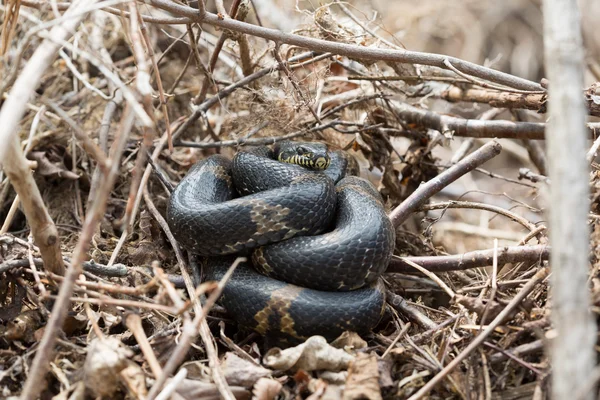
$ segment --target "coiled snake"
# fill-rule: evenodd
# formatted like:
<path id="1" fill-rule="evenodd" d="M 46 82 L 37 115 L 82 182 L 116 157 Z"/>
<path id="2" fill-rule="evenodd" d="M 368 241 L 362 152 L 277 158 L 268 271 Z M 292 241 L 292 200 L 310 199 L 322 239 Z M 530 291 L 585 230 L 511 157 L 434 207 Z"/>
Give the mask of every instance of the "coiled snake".
<path id="1" fill-rule="evenodd" d="M 252 253 L 253 268 L 247 264 L 240 265 L 225 288 L 220 301 L 237 322 L 262 334 L 297 340 L 317 334 L 333 339 L 346 330 L 365 334 L 378 323 L 383 311 L 384 297 L 378 278 L 387 266 L 392 255 L 395 239 L 394 229 L 385 213 L 379 193 L 368 181 L 354 176 L 343 177 L 353 169 L 352 158 L 341 151 L 329 152 L 324 144 L 308 142 L 281 142 L 272 149 L 261 147 L 240 151 L 231 160 L 219 155 L 213 155 L 195 165 L 172 193 L 167 210 L 167 220 L 176 239 L 191 252 L 208 257 L 205 267 L 206 279 L 219 280 L 235 258 L 227 255 Z"/>

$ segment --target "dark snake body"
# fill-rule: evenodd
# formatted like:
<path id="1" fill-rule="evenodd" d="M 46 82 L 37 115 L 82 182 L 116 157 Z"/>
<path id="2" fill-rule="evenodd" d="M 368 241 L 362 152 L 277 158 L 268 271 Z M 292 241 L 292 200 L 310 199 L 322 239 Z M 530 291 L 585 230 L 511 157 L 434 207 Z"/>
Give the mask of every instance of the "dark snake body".
<path id="1" fill-rule="evenodd" d="M 342 178 L 348 159 L 339 153 L 334 153 L 331 167 L 324 172 L 309 171 L 297 165 L 282 163 L 273 159 L 274 155 L 265 147 L 237 153 L 232 162 L 221 156 L 212 156 L 196 164 L 171 195 L 167 213 L 167 220 L 176 239 L 191 252 L 209 257 L 205 266 L 206 279 L 220 280 L 235 258 L 227 255 L 253 250 L 253 263 L 260 274 L 247 264 L 240 265 L 225 288 L 220 301 L 237 322 L 262 334 L 294 339 L 301 339 L 317 334 L 333 339 L 346 330 L 366 333 L 376 325 L 383 311 L 384 296 L 377 279 L 389 263 L 393 250 L 395 235 L 377 192 L 371 184 L 357 177 Z M 340 180 L 335 187 L 333 179 Z"/>

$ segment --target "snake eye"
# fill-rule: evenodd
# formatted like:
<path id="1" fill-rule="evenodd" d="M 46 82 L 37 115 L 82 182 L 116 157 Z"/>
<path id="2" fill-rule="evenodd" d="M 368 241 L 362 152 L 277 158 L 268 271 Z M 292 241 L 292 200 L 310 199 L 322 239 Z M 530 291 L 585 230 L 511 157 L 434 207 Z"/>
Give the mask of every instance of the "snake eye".
<path id="1" fill-rule="evenodd" d="M 302 146 L 299 146 L 297 149 L 297 154 L 302 155 L 306 154 L 308 151 L 309 150 Z"/>

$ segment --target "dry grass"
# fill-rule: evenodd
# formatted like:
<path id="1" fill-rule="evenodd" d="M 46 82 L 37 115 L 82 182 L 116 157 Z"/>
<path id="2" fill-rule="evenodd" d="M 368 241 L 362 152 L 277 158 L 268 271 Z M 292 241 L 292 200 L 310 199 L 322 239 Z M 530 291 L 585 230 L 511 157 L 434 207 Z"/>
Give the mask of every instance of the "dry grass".
<path id="1" fill-rule="evenodd" d="M 129 11 L 162 18 L 168 13 L 141 2 L 110 5 L 121 8 L 121 15 L 98 10 L 85 17 L 60 55 L 45 71 L 19 125 L 18 135 L 29 159 L 35 161 L 34 176 L 45 205 L 60 234 L 62 255 L 75 259 L 79 244 L 82 258 L 102 265 L 77 277 L 65 317 L 56 333 L 47 376 L 39 378 L 43 397 L 102 396 L 109 398 L 144 398 L 170 388 L 156 384 L 182 335 L 194 324 L 191 338 L 201 335 L 184 354 L 187 375 L 176 396 L 191 398 L 202 389 L 211 395 L 268 398 L 271 389 L 283 397 L 341 397 L 343 384 L 357 386 L 343 373 L 272 371 L 272 383 L 238 382 L 231 376 L 257 367 L 268 348 L 260 337 L 237 327 L 217 305 L 206 320 L 209 330 L 197 318 L 202 308 L 183 291 L 182 269 L 197 276 L 185 255 L 178 259 L 152 208 L 164 215 L 168 194 L 154 175 L 144 176 L 148 151 L 170 182 L 177 183 L 195 162 L 217 152 L 231 157 L 237 147 L 193 148 L 181 144 L 278 137 L 295 132 L 304 139 L 319 140 L 347 149 L 359 159 L 363 175 L 377 185 L 391 210 L 408 197 L 416 188 L 450 166 L 463 144 L 480 148 L 488 139 L 457 136 L 416 122 L 391 107 L 390 101 L 424 107 L 434 112 L 469 119 L 544 122 L 543 115 L 530 111 L 514 113 L 501 104 L 492 116 L 490 104 L 470 102 L 448 103 L 441 94 L 449 87 L 469 88 L 474 82 L 440 68 L 332 57 L 298 66 L 289 62 L 290 76 L 277 67 L 273 43 L 260 38 L 229 34 L 214 66 L 209 64 L 216 44 L 225 32 L 210 25 L 161 25 L 129 18 Z M 363 342 L 354 342 L 355 351 L 376 357 L 375 384 L 364 393 L 348 390 L 345 398 L 408 398 L 460 353 L 501 313 L 507 313 L 481 344 L 431 393 L 434 398 L 546 398 L 549 392 L 549 361 L 543 345 L 551 336 L 545 259 L 522 262 L 517 258 L 510 262 L 425 276 L 414 269 L 385 275 L 391 293 L 396 295 L 379 327 Z M 510 2 L 421 0 L 400 2 L 377 1 L 344 3 L 372 32 L 399 48 L 449 55 L 538 82 L 543 76 L 540 1 L 520 0 Z M 544 175 L 525 141 L 500 138 L 503 154 L 429 198 L 431 204 L 455 199 L 499 207 L 529 222 L 529 228 L 495 212 L 469 207 L 415 213 L 398 229 L 396 255 L 417 257 L 456 254 L 477 250 L 548 243 L 545 229 L 529 234 L 544 223 L 546 183 L 518 179 L 521 167 Z M 26 217 L 15 205 L 15 191 L 3 173 L 0 189 L 0 219 L 6 227 L 0 239 L 0 397 L 19 396 L 27 379 L 62 279 L 46 274 L 39 251 L 28 239 L 30 232 Z M 65 3 L 46 2 L 7 0 L 0 7 L 3 55 L 0 59 L 0 106 L 9 97 L 19 73 L 43 40 L 39 24 L 56 19 Z M 390 46 L 363 30 L 333 3 L 316 10 L 306 1 L 271 1 L 256 2 L 261 24 L 306 36 L 352 44 Z M 248 42 L 252 72 L 273 67 L 268 73 L 215 102 L 182 132 L 179 128 L 192 113 L 190 103 L 208 104 L 200 95 L 205 84 L 207 100 L 244 77 L 240 43 Z M 593 163 L 592 250 L 590 272 L 593 301 L 598 302 L 598 174 Z M 114 186 L 106 183 L 108 172 L 96 171 L 96 157 L 73 132 L 84 131 L 115 166 Z M 584 16 L 587 52 L 592 60 L 600 51 L 590 25 L 600 12 L 593 0 Z M 251 361 L 251 367 L 218 362 L 230 352 Z M 278 53 L 284 62 L 306 50 L 282 44 Z M 597 65 L 591 60 L 586 85 L 597 79 Z M 108 268 L 126 266 L 121 276 L 105 276 Z M 123 84 L 132 91 L 133 101 L 115 89 Z M 108 356 L 94 361 L 95 354 L 113 354 L 116 363 L 109 365 Z M 8 8 L 20 3 L 19 15 L 9 18 Z M 117 339 L 100 347 L 94 338 Z M 251 6 L 246 21 L 258 24 Z M 123 140 L 122 157 L 118 157 L 118 140 Z M 141 323 L 127 319 L 133 313 L 139 315 Z M 376 80 L 351 79 L 360 76 L 380 77 Z M 145 127 L 142 113 L 153 122 Z M 432 78 L 414 80 L 418 74 Z M 129 114 L 134 124 L 127 130 Z M 192 51 L 191 39 L 199 43 Z"/>

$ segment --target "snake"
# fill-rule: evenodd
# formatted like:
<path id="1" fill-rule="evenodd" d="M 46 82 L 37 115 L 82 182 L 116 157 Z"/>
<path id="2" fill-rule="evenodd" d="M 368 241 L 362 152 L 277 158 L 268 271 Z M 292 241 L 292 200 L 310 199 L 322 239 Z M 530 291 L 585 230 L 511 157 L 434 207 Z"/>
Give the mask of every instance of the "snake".
<path id="1" fill-rule="evenodd" d="M 395 231 L 386 213 L 381 196 L 370 182 L 357 176 L 358 165 L 353 157 L 341 150 L 330 150 L 322 142 L 277 142 L 272 148 L 261 146 L 240 149 L 232 159 L 216 154 L 197 162 L 180 182 L 170 196 L 167 208 L 167 221 L 176 240 L 191 253 L 202 257 L 205 279 L 218 281 L 223 278 L 237 256 L 245 256 L 252 261 L 239 264 L 225 286 L 219 301 L 238 324 L 266 336 L 295 343 L 317 334 L 331 341 L 347 330 L 366 335 L 378 324 L 383 314 L 385 303 L 384 288 L 380 278 L 391 259 L 395 243 Z"/>

